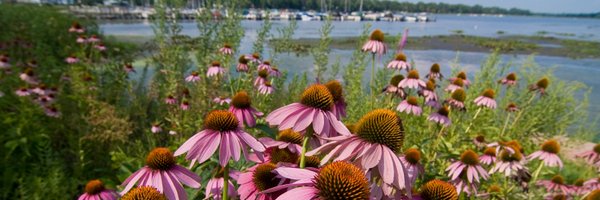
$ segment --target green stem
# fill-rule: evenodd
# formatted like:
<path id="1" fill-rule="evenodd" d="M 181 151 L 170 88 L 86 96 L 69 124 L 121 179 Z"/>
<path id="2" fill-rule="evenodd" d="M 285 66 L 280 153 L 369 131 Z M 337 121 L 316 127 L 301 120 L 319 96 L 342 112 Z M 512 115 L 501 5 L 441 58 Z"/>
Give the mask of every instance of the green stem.
<path id="1" fill-rule="evenodd" d="M 372 57 L 372 63 L 371 76 L 370 80 L 371 94 L 374 94 L 373 87 L 374 89 L 374 85 L 375 69 L 375 55 L 373 52 Z"/>
<path id="2" fill-rule="evenodd" d="M 228 188 L 229 172 L 229 168 L 228 164 L 224 167 L 223 176 L 224 182 L 223 186 L 222 195 L 222 200 L 228 200 Z"/>
<path id="3" fill-rule="evenodd" d="M 506 119 L 502 130 L 500 134 L 500 137 L 503 137 L 505 131 L 509 121 L 511 113 L 508 113 Z"/>
<path id="4" fill-rule="evenodd" d="M 544 162 L 540 162 L 540 164 L 536 170 L 535 169 L 534 173 L 532 177 L 532 182 L 535 183 L 537 179 L 538 178 L 542 168 L 543 168 L 544 164 Z"/>
<path id="5" fill-rule="evenodd" d="M 374 108 L 375 102 L 375 95 L 374 91 L 375 86 L 374 82 L 375 76 L 375 55 L 373 52 L 372 57 L 372 65 L 370 81 L 370 85 L 371 101 L 371 108 Z"/>
<path id="6" fill-rule="evenodd" d="M 469 124 L 465 132 L 467 134 L 469 133 L 471 126 L 472 128 L 473 122 L 477 117 L 482 109 L 482 107 L 479 107 L 470 123 Z"/>
<path id="7" fill-rule="evenodd" d="M 300 162 L 300 166 L 298 167 L 302 168 L 300 169 L 305 168 L 305 153 L 306 155 L 308 141 L 310 137 L 310 134 L 308 133 L 312 132 L 308 130 L 310 130 L 310 127 L 309 127 L 306 132 L 303 140 L 301 153 Z"/>
<path id="8" fill-rule="evenodd" d="M 437 147 L 441 138 L 442 138 L 442 134 L 444 129 L 445 129 L 445 127 L 443 124 L 440 130 L 437 135 L 437 137 L 434 143 L 433 148 L 433 149 L 437 149 Z"/>
<path id="9" fill-rule="evenodd" d="M 522 115 L 522 114 L 529 104 L 532 102 L 536 95 L 536 93 L 533 93 L 532 97 L 528 100 L 526 104 L 523 105 L 521 110 L 520 110 L 515 118 L 515 119 L 511 127 L 511 131 L 512 130 L 514 129 L 516 125 L 518 120 L 519 120 Z"/>

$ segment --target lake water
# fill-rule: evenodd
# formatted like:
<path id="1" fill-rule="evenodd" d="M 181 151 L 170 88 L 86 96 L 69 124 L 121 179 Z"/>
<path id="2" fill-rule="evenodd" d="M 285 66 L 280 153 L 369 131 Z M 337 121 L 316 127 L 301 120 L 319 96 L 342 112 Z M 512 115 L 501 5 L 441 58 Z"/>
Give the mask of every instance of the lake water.
<path id="1" fill-rule="evenodd" d="M 498 36 L 497 32 L 502 30 L 505 34 L 532 35 L 542 31 L 556 37 L 586 40 L 600 41 L 600 20 L 594 19 L 542 17 L 530 17 L 508 16 L 501 17 L 491 16 L 472 16 L 436 15 L 437 22 L 425 23 L 393 22 L 333 22 L 334 27 L 331 34 L 334 37 L 356 36 L 360 34 L 365 23 L 371 23 L 373 28 L 378 28 L 388 34 L 395 35 L 408 28 L 411 36 L 440 35 L 446 35 L 451 34 L 453 30 L 462 30 L 464 34 L 491 37 Z M 583 82 L 592 88 L 591 99 L 600 99 L 600 59 L 573 59 L 562 57 L 536 56 L 535 61 L 544 68 L 552 67 L 557 77 L 567 80 Z M 438 50 L 410 51 L 405 51 L 408 57 L 414 61 L 420 72 L 426 72 L 432 63 L 440 63 L 442 66 L 449 66 L 459 54 L 458 64 L 467 71 L 476 71 L 487 57 L 488 53 L 461 52 Z M 104 34 L 115 35 L 136 35 L 151 36 L 153 33 L 150 22 L 138 22 L 116 23 L 112 22 L 99 25 Z M 299 73 L 312 70 L 312 57 L 302 58 L 292 56 L 282 55 L 278 61 L 279 67 L 292 73 Z M 246 31 L 240 50 L 243 53 L 250 53 L 252 43 L 257 35 L 256 31 L 261 27 L 262 21 L 243 21 L 242 25 Z M 313 21 L 308 22 L 298 21 L 298 26 L 294 38 L 318 38 L 320 28 L 323 22 Z M 352 51 L 333 49 L 330 55 L 330 63 L 334 62 L 336 57 L 340 56 L 342 63 L 347 63 Z M 502 55 L 502 62 L 510 62 L 517 66 L 528 57 L 524 55 Z M 183 22 L 183 35 L 198 36 L 195 22 Z M 272 31 L 274 35 L 277 28 L 282 28 L 288 25 L 289 21 L 273 21 Z M 590 107 L 591 118 L 599 118 L 600 104 L 595 104 Z M 450 69 L 446 67 L 445 72 L 447 75 Z M 366 78 L 370 74 L 365 74 Z"/>

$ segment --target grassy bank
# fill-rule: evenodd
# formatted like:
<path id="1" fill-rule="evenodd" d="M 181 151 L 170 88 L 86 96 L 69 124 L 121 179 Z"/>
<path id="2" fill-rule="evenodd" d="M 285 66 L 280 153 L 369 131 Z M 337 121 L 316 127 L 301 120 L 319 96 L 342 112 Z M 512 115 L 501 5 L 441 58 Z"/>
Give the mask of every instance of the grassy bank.
<path id="1" fill-rule="evenodd" d="M 575 40 L 541 36 L 524 36 L 520 35 L 504 36 L 496 38 L 464 35 L 449 35 L 447 36 L 433 36 L 409 37 L 406 48 L 410 50 L 443 50 L 473 52 L 491 52 L 497 50 L 504 53 L 528 55 L 535 53 L 541 55 L 567 57 L 578 59 L 585 58 L 600 58 L 600 42 Z M 292 41 L 293 47 L 292 51 L 302 53 L 307 51 L 318 44 L 319 39 L 311 39 L 301 38 Z M 340 37 L 332 39 L 331 48 L 350 50 L 355 48 L 357 37 Z M 390 41 L 398 41 L 397 37 L 386 37 L 386 42 L 388 46 L 393 47 L 397 46 Z M 278 40 L 274 40 L 271 45 L 277 45 Z"/>

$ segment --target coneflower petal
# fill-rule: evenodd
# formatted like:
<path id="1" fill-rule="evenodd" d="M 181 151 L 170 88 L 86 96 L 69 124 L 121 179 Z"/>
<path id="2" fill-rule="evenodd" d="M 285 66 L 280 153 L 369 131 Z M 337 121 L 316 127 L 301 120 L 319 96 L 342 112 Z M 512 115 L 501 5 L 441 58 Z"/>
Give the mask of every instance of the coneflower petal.
<path id="1" fill-rule="evenodd" d="M 190 138 L 182 145 L 175 151 L 174 156 L 178 156 L 185 153 L 186 152 L 188 152 L 194 145 L 196 143 L 203 138 L 204 135 L 205 137 L 205 130 L 199 132 Z"/>
<path id="2" fill-rule="evenodd" d="M 178 165 L 176 165 L 175 164 L 174 169 L 172 172 L 178 179 L 179 180 L 186 185 L 193 188 L 198 188 L 201 186 L 200 182 L 201 180 L 194 174 L 190 171 Z"/>
<path id="3" fill-rule="evenodd" d="M 313 187 L 298 187 L 287 192 L 278 197 L 276 200 L 280 200 L 297 199 L 313 199 L 317 196 L 318 190 Z"/>
<path id="4" fill-rule="evenodd" d="M 237 133 L 243 141 L 245 143 L 251 148 L 256 151 L 260 152 L 264 152 L 266 150 L 264 146 L 256 139 L 249 134 L 245 132 L 239 132 Z"/>
<path id="5" fill-rule="evenodd" d="M 380 144 L 374 144 L 376 145 L 372 145 L 370 149 L 368 150 L 370 153 L 365 155 L 365 156 L 362 160 L 362 164 L 364 168 L 365 169 L 369 169 L 374 167 L 379 163 L 381 159 L 382 149 Z"/>

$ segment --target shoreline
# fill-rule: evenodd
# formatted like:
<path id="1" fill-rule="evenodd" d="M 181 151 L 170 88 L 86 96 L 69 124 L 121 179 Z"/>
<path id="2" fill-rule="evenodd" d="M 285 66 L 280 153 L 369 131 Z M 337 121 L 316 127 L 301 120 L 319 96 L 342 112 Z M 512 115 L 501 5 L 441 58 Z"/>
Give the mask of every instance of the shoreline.
<path id="1" fill-rule="evenodd" d="M 600 42 L 568 39 L 563 39 L 552 37 L 534 36 L 512 35 L 501 36 L 496 38 L 465 35 L 458 35 L 448 35 L 409 37 L 405 46 L 406 50 L 442 50 L 468 52 L 475 52 L 490 53 L 497 49 L 504 54 L 510 54 L 527 55 L 536 54 L 546 56 L 565 57 L 575 59 L 591 59 L 600 58 Z M 358 37 L 337 37 L 332 38 L 331 49 L 351 50 L 357 47 L 357 42 Z M 317 45 L 318 45 L 319 39 L 298 38 L 291 41 L 297 48 L 301 52 Z M 392 41 L 399 41 L 393 36 L 386 36 L 385 42 L 389 48 L 394 48 L 397 44 L 392 44 Z M 277 40 L 272 40 L 271 43 L 277 43 Z"/>
<path id="2" fill-rule="evenodd" d="M 546 56 L 563 57 L 574 59 L 596 59 L 600 58 L 600 42 L 569 39 L 563 39 L 554 37 L 515 35 L 505 35 L 497 37 L 485 37 L 455 34 L 453 35 L 443 35 L 431 36 L 409 37 L 405 46 L 406 50 L 440 50 L 469 52 L 490 53 L 497 49 L 504 54 L 528 55 L 535 54 Z M 318 45 L 320 39 L 314 38 L 299 38 L 290 40 L 292 49 L 289 52 L 305 55 L 309 53 L 309 49 Z M 330 46 L 333 49 L 346 50 L 354 50 L 357 46 L 358 37 L 333 37 Z M 113 37 L 116 41 L 129 43 L 140 46 L 152 41 L 153 36 L 131 35 L 109 35 L 109 37 Z M 398 40 L 397 36 L 390 36 L 386 35 L 385 42 L 390 48 L 394 48 Z M 268 45 L 272 47 L 278 45 L 279 39 L 270 39 Z"/>

